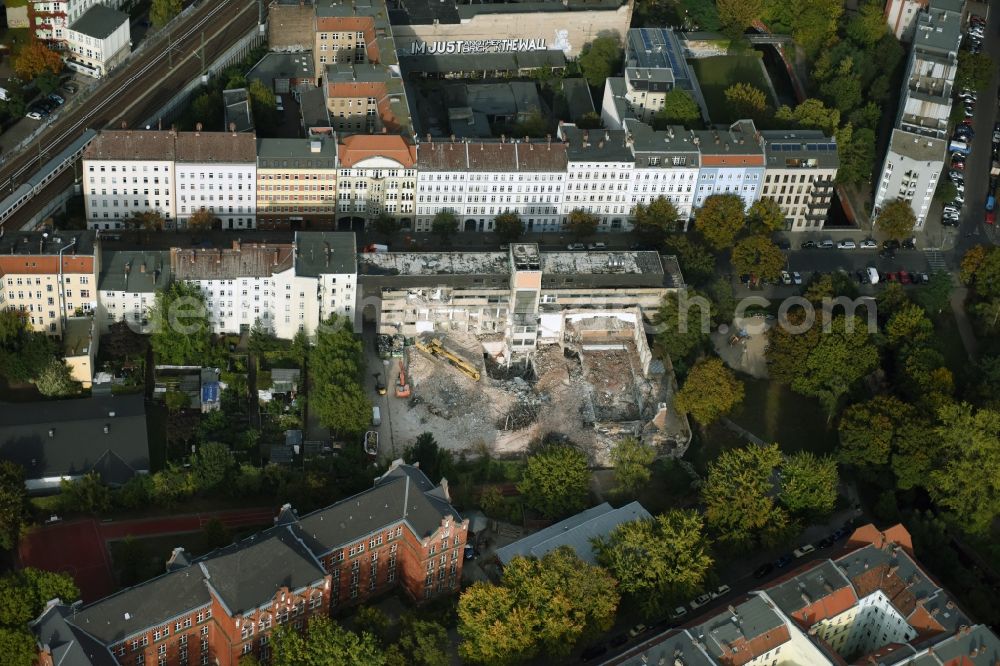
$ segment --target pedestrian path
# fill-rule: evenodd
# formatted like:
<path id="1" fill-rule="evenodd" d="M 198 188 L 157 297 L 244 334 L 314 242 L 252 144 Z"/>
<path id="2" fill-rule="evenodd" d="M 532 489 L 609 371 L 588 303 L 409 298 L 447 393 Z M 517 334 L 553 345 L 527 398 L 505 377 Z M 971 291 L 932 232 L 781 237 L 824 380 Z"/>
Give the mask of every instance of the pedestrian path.
<path id="1" fill-rule="evenodd" d="M 928 265 L 931 272 L 942 271 L 947 271 L 947 266 L 943 254 L 940 250 L 934 249 L 926 249 L 924 252 L 927 259 Z"/>

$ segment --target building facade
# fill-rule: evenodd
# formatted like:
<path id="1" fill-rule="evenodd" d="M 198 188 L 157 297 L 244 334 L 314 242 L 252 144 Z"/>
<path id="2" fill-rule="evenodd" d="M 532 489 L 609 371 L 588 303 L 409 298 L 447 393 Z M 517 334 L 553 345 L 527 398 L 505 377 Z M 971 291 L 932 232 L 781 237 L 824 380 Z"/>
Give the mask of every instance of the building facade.
<path id="1" fill-rule="evenodd" d="M 692 133 L 678 126 L 669 127 L 661 131 L 653 131 L 650 126 L 628 118 L 624 125 L 635 162 L 633 177 L 631 205 L 647 205 L 656 199 L 662 197 L 672 202 L 677 210 L 680 220 L 685 222 L 693 216 L 695 192 L 701 165 L 701 156 L 696 139 Z"/>
<path id="2" fill-rule="evenodd" d="M 164 575 L 83 607 L 52 602 L 32 625 L 38 640 L 40 665 L 55 666 L 70 651 L 81 666 L 102 666 L 108 663 L 171 666 L 205 665 L 236 666 L 249 654 L 264 662 L 270 658 L 270 637 L 276 626 L 287 624 L 301 632 L 311 619 L 397 588 L 418 603 L 458 591 L 469 524 L 451 506 L 446 479 L 436 486 L 417 468 L 396 460 L 369 490 L 300 518 L 288 505 L 281 508 L 274 527 L 194 560 L 180 548 L 173 552 Z M 85 640 L 67 641 L 68 636 L 83 636 Z"/>
<path id="3" fill-rule="evenodd" d="M 177 134 L 175 150 L 176 220 L 177 227 L 186 227 L 192 215 L 200 211 L 208 211 L 222 229 L 253 229 L 256 223 L 257 177 L 257 149 L 255 136 L 251 133 L 197 131 Z"/>
<path id="4" fill-rule="evenodd" d="M 174 174 L 176 132 L 122 130 L 118 131 L 101 131 L 85 150 L 83 155 L 84 197 L 88 227 L 92 229 L 122 229 L 128 219 L 138 213 L 156 210 L 164 219 L 166 224 L 172 224 L 175 219 Z"/>
<path id="5" fill-rule="evenodd" d="M 284 229 L 306 227 L 326 228 L 333 225 L 336 217 L 337 161 L 337 142 L 330 138 L 317 137 L 310 139 L 259 139 L 257 149 L 257 208 L 259 227 L 269 229 Z"/>
<path id="6" fill-rule="evenodd" d="M 598 217 L 598 230 L 602 232 L 626 230 L 631 229 L 630 216 L 632 211 L 631 192 L 634 179 L 635 162 L 624 131 L 581 130 L 574 125 L 562 123 L 558 129 L 558 136 L 566 145 L 568 160 L 565 192 L 562 198 L 560 213 L 563 220 L 575 210 L 581 210 Z"/>
<path id="7" fill-rule="evenodd" d="M 100 274 L 98 280 L 98 300 L 97 317 L 101 333 L 107 333 L 113 323 L 125 321 L 133 331 L 144 334 L 152 332 L 149 311 L 155 305 L 156 293 L 165 289 L 171 281 L 169 252 L 148 250 L 144 251 L 112 251 L 102 251 Z"/>
<path id="8" fill-rule="evenodd" d="M 694 207 L 701 207 L 707 197 L 717 194 L 738 194 L 744 201 L 746 208 L 759 198 L 764 178 L 765 166 L 764 150 L 761 139 L 752 121 L 742 120 L 732 124 L 728 129 L 707 130 L 695 132 L 701 154 L 701 165 L 694 203 Z"/>
<path id="9" fill-rule="evenodd" d="M 416 148 L 400 136 L 384 135 L 356 135 L 343 137 L 338 148 L 337 198 L 338 202 L 338 228 L 362 229 L 383 214 L 398 220 L 405 228 L 412 225 L 415 207 L 416 185 Z"/>
<path id="10" fill-rule="evenodd" d="M 479 142 L 475 144 L 463 142 L 423 142 L 416 146 L 416 231 L 430 231 L 434 217 L 439 212 L 447 210 L 455 214 L 463 231 L 493 231 L 496 216 L 509 211 L 518 213 L 527 231 L 555 231 L 561 229 L 560 205 L 566 178 L 567 155 L 565 145 L 560 142 Z"/>
<path id="11" fill-rule="evenodd" d="M 28 14 L 31 28 L 37 38 L 47 42 L 66 42 L 66 28 L 80 18 L 91 8 L 97 6 L 103 6 L 119 10 L 123 4 L 121 0 L 31 0 L 31 10 Z"/>
<path id="12" fill-rule="evenodd" d="M 885 6 L 884 13 L 887 25 L 897 39 L 907 43 L 911 42 L 916 28 L 917 15 L 928 6 L 928 0 L 888 0 Z"/>
<path id="13" fill-rule="evenodd" d="M 93 313 L 98 307 L 98 275 L 100 271 L 100 253 L 92 232 L 29 232 L 0 235 L 0 309 L 20 311 L 34 330 L 60 337 L 64 335 L 69 317 Z"/>
<path id="14" fill-rule="evenodd" d="M 779 205 L 785 217 L 786 229 L 790 231 L 807 231 L 822 228 L 827 217 L 834 192 L 834 183 L 839 165 L 838 153 L 835 138 L 826 136 L 819 130 L 803 130 L 787 131 L 761 131 L 766 161 L 766 168 L 760 198 L 773 200 Z"/>
<path id="15" fill-rule="evenodd" d="M 128 14 L 98 3 L 93 6 L 64 30 L 65 60 L 69 68 L 95 78 L 101 78 L 127 58 L 131 51 L 130 20 Z"/>
<path id="16" fill-rule="evenodd" d="M 872 214 L 875 219 L 885 204 L 897 199 L 908 202 L 913 211 L 918 229 L 924 224 L 943 168 L 948 146 L 948 127 L 951 111 L 954 79 L 957 71 L 959 45 L 962 34 L 962 4 L 949 0 L 932 0 L 927 11 L 917 14 L 913 41 L 900 98 L 899 111 L 876 187 Z"/>

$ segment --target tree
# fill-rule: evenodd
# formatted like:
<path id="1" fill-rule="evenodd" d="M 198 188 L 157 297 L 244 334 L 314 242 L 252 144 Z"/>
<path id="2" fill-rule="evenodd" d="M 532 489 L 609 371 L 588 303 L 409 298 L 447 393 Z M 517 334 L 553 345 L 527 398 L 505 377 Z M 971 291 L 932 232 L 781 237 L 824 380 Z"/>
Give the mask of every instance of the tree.
<path id="1" fill-rule="evenodd" d="M 202 231 L 211 229 L 216 219 L 212 212 L 203 207 L 192 213 L 187 222 L 187 228 L 196 231 Z"/>
<path id="2" fill-rule="evenodd" d="M 768 372 L 771 379 L 779 383 L 789 385 L 798 377 L 802 367 L 804 367 L 809 355 L 819 342 L 820 327 L 816 325 L 805 326 L 807 314 L 803 308 L 793 307 L 786 314 L 786 324 L 772 327 L 768 333 L 769 341 L 767 355 Z"/>
<path id="3" fill-rule="evenodd" d="M 747 1 L 737 0 L 717 0 L 719 19 L 726 33 L 734 38 L 742 35 L 745 30 L 761 19 L 764 9 L 764 0 L 751 0 Z"/>
<path id="4" fill-rule="evenodd" d="M 405 614 L 402 619 L 402 631 L 398 642 L 390 647 L 386 654 L 388 666 L 448 666 L 450 662 L 448 647 L 450 643 L 446 627 L 437 622 L 419 619 Z"/>
<path id="5" fill-rule="evenodd" d="M 206 442 L 199 447 L 192 458 L 192 469 L 198 488 L 203 491 L 212 490 L 228 479 L 235 468 L 235 461 L 228 447 L 224 444 L 217 442 Z"/>
<path id="6" fill-rule="evenodd" d="M 651 245 L 660 246 L 668 233 L 675 231 L 678 226 L 677 222 L 680 216 L 674 204 L 667 197 L 659 196 L 648 204 L 637 204 L 634 209 L 634 231 L 644 242 Z"/>
<path id="7" fill-rule="evenodd" d="M 458 230 L 459 226 L 459 222 L 453 211 L 445 209 L 436 213 L 432 221 L 432 233 L 438 237 L 442 243 L 448 243 L 450 239 Z"/>
<path id="8" fill-rule="evenodd" d="M 25 313 L 12 309 L 0 310 L 0 372 L 12 382 L 28 382 L 39 376 L 48 367 L 57 351 L 55 342 L 44 333 L 32 331 Z"/>
<path id="9" fill-rule="evenodd" d="M 806 450 L 785 457 L 781 466 L 781 488 L 779 496 L 780 501 L 790 513 L 812 517 L 825 516 L 832 512 L 836 503 L 839 479 L 836 460 L 829 456 L 818 456 Z"/>
<path id="10" fill-rule="evenodd" d="M 57 90 L 61 84 L 61 80 L 59 74 L 48 69 L 46 69 L 37 76 L 35 80 L 35 84 L 39 91 L 44 95 L 49 95 Z"/>
<path id="11" fill-rule="evenodd" d="M 13 550 L 17 545 L 21 527 L 25 514 L 25 503 L 27 499 L 23 467 L 9 460 L 0 460 L 0 550 Z"/>
<path id="12" fill-rule="evenodd" d="M 110 325 L 108 334 L 101 339 L 101 348 L 106 351 L 112 358 L 124 360 L 140 361 L 144 360 L 149 343 L 147 338 L 133 330 L 125 320 L 121 320 Z"/>
<path id="13" fill-rule="evenodd" d="M 384 212 L 378 215 L 372 224 L 373 230 L 386 241 L 390 240 L 398 234 L 401 229 L 401 225 L 399 220 Z"/>
<path id="14" fill-rule="evenodd" d="M 454 470 L 453 454 L 449 451 L 440 447 L 431 432 L 425 432 L 418 436 L 415 443 L 411 446 L 406 448 L 403 456 L 405 461 L 410 464 L 416 463 L 428 478 L 435 482 L 453 474 Z"/>
<path id="15" fill-rule="evenodd" d="M 939 425 L 934 432 L 940 444 L 944 459 L 931 470 L 927 488 L 933 500 L 951 512 L 955 520 L 971 533 L 987 533 L 1000 511 L 1000 413 L 987 409 L 974 410 L 968 403 L 944 405 L 938 412 Z"/>
<path id="16" fill-rule="evenodd" d="M 870 47 L 877 43 L 887 31 L 887 27 L 882 5 L 873 0 L 862 3 L 857 14 L 847 22 L 846 31 L 848 38 L 863 47 Z"/>
<path id="17" fill-rule="evenodd" d="M 686 368 L 687 362 L 694 358 L 707 342 L 711 320 L 710 305 L 708 300 L 694 291 L 684 287 L 675 294 L 666 294 L 654 318 L 656 334 L 654 340 L 654 351 L 662 359 L 671 361 L 675 368 Z"/>
<path id="18" fill-rule="evenodd" d="M 961 49 L 958 54 L 958 66 L 955 78 L 955 88 L 960 89 L 969 89 L 975 91 L 983 90 L 989 85 L 994 67 L 993 62 L 989 55 L 983 52 L 975 53 Z"/>
<path id="19" fill-rule="evenodd" d="M 688 284 L 699 285 L 711 280 L 716 274 L 715 269 L 716 258 L 705 245 L 692 239 L 692 235 L 682 234 L 674 234 L 666 238 L 666 251 L 676 255 L 684 269 L 684 275 Z"/>
<path id="20" fill-rule="evenodd" d="M 841 398 L 853 385 L 877 366 L 879 361 L 878 349 L 870 339 L 866 323 L 855 316 L 839 315 L 832 320 L 829 331 L 819 335 L 817 344 L 808 352 L 805 363 L 791 383 L 792 389 L 801 394 L 816 397 L 825 406 L 830 417 L 834 415 Z"/>
<path id="21" fill-rule="evenodd" d="M 323 615 L 314 615 L 309 619 L 306 636 L 301 635 L 288 623 L 278 625 L 273 632 L 271 638 L 273 666 L 330 666 L 335 664 L 339 666 L 383 666 L 386 659 L 373 635 L 365 633 L 360 636 L 337 625 L 329 618 Z"/>
<path id="22" fill-rule="evenodd" d="M 904 200 L 894 199 L 883 206 L 875 221 L 880 229 L 893 239 L 900 240 L 911 237 L 916 221 L 915 216 L 909 202 Z"/>
<path id="23" fill-rule="evenodd" d="M 311 392 L 309 405 L 324 426 L 343 436 L 358 436 L 369 426 L 372 412 L 371 405 L 361 384 L 364 367 L 363 346 L 355 336 L 349 319 L 334 316 L 324 322 L 317 332 L 315 346 L 309 350 L 309 363 Z"/>
<path id="24" fill-rule="evenodd" d="M 38 652 L 37 643 L 34 635 L 23 626 L 0 626 L 0 651 L 4 656 L 4 663 L 10 666 L 34 666 L 37 662 Z"/>
<path id="25" fill-rule="evenodd" d="M 885 327 L 885 333 L 890 347 L 901 347 L 922 346 L 928 343 L 934 334 L 933 324 L 923 309 L 913 303 L 909 303 L 904 305 L 889 318 Z"/>
<path id="26" fill-rule="evenodd" d="M 63 70 L 63 63 L 60 54 L 51 49 L 43 42 L 33 38 L 28 44 L 24 46 L 14 60 L 14 71 L 23 81 L 28 82 L 47 71 L 53 74 L 57 74 Z"/>
<path id="27" fill-rule="evenodd" d="M 732 247 L 739 232 L 743 230 L 745 226 L 744 201 L 738 194 L 715 194 L 706 198 L 704 204 L 695 214 L 695 226 L 710 246 L 716 250 Z"/>
<path id="28" fill-rule="evenodd" d="M 111 507 L 112 500 L 110 491 L 96 472 L 91 472 L 75 480 L 62 479 L 60 483 L 60 504 L 63 511 L 79 511 L 89 513 L 104 513 Z"/>
<path id="29" fill-rule="evenodd" d="M 390 626 L 390 620 L 386 613 L 376 606 L 363 606 L 357 609 L 353 621 L 353 626 L 356 632 L 360 634 L 370 634 L 380 641 L 384 643 Z"/>
<path id="30" fill-rule="evenodd" d="M 957 189 L 954 183 L 947 179 L 942 179 L 939 183 L 935 191 L 934 197 L 937 201 L 945 203 L 953 201 L 957 194 Z"/>
<path id="31" fill-rule="evenodd" d="M 896 430 L 900 425 L 912 416 L 912 408 L 894 396 L 880 395 L 867 402 L 851 405 L 844 410 L 839 425 L 840 442 L 836 455 L 841 462 L 859 467 L 884 466 L 889 462 Z"/>
<path id="32" fill-rule="evenodd" d="M 181 281 L 174 281 L 164 290 L 156 294 L 156 299 L 149 318 L 153 328 L 150 340 L 157 363 L 178 365 L 191 364 L 200 365 L 210 351 L 211 343 L 211 331 L 203 294 L 197 287 Z"/>
<path id="33" fill-rule="evenodd" d="M 861 128 L 856 130 L 849 124 L 837 131 L 837 140 L 840 162 L 837 174 L 837 182 L 844 184 L 859 184 L 867 182 L 871 175 L 875 157 L 876 136 L 872 128 Z"/>
<path id="34" fill-rule="evenodd" d="M 168 411 L 172 413 L 177 412 L 190 406 L 191 400 L 187 394 L 178 390 L 168 390 L 164 396 L 164 400 L 167 407 Z"/>
<path id="35" fill-rule="evenodd" d="M 619 490 L 628 493 L 634 492 L 646 484 L 651 479 L 651 472 L 650 467 L 655 459 L 656 451 L 635 438 L 631 437 L 622 440 L 615 445 L 610 454 L 611 460 Z"/>
<path id="36" fill-rule="evenodd" d="M 75 381 L 72 377 L 70 369 L 62 359 L 52 358 L 34 381 L 36 387 L 41 394 L 50 397 L 64 397 L 74 395 L 80 392 L 81 386 L 79 382 Z"/>
<path id="37" fill-rule="evenodd" d="M 569 546 L 562 546 L 539 558 L 514 557 L 504 568 L 500 585 L 478 582 L 464 590 L 458 604 L 458 632 L 462 639 L 458 655 L 466 662 L 499 665 L 519 663 L 542 653 L 553 659 L 565 658 L 582 637 L 608 630 L 612 625 L 619 600 L 616 581 L 604 570 L 582 561 Z"/>
<path id="38" fill-rule="evenodd" d="M 963 258 L 961 265 L 961 275 L 964 283 L 974 288 L 976 295 L 982 298 L 990 298 L 1000 296 L 1000 249 L 993 247 L 987 250 L 980 245 L 970 249 Z"/>
<path id="39" fill-rule="evenodd" d="M 598 225 L 598 218 L 592 214 L 581 209 L 575 209 L 569 212 L 564 225 L 564 229 L 572 235 L 575 240 L 579 241 L 591 236 L 597 231 Z"/>
<path id="40" fill-rule="evenodd" d="M 716 460 L 710 463 L 707 478 L 702 490 L 702 500 L 706 505 L 705 516 L 708 523 L 719 535 L 720 539 L 737 544 L 750 544 L 757 538 L 779 533 L 787 526 L 788 518 L 784 511 L 774 503 L 771 495 L 773 470 L 781 463 L 781 455 L 777 444 L 763 446 L 753 445 L 723 451 Z"/>
<path id="41" fill-rule="evenodd" d="M 746 219 L 754 233 L 763 234 L 785 230 L 785 217 L 778 203 L 772 199 L 759 199 L 751 205 L 747 213 Z"/>
<path id="42" fill-rule="evenodd" d="M 740 118 L 747 118 L 759 120 L 765 116 L 768 107 L 767 98 L 765 92 L 748 83 L 738 82 L 729 86 L 724 92 L 727 106 L 733 115 Z M 734 3 L 740 0 L 733 0 Z"/>
<path id="43" fill-rule="evenodd" d="M 515 241 L 521 238 L 525 231 L 525 226 L 519 215 L 516 211 L 508 210 L 495 217 L 494 228 L 496 233 L 501 240 L 508 243 Z"/>
<path id="44" fill-rule="evenodd" d="M 762 234 L 755 234 L 738 241 L 734 246 L 731 253 L 731 263 L 735 271 L 740 274 L 748 274 L 757 279 L 776 281 L 785 265 L 786 261 L 783 251 L 767 236 Z"/>
<path id="45" fill-rule="evenodd" d="M 794 110 L 787 106 L 783 105 L 775 112 L 775 118 L 784 122 L 791 122 L 803 129 L 820 129 L 830 135 L 834 135 L 840 123 L 841 114 L 839 110 L 826 107 L 821 100 L 814 98 L 808 98 L 796 106 Z"/>
<path id="46" fill-rule="evenodd" d="M 782 9 L 790 14 L 791 18 L 789 22 L 795 43 L 803 48 L 811 59 L 836 36 L 839 20 L 843 12 L 843 4 L 838 0 L 793 0 L 782 5 Z"/>
<path id="47" fill-rule="evenodd" d="M 523 494 L 526 505 L 537 511 L 547 518 L 561 518 L 584 509 L 587 503 L 590 475 L 586 456 L 574 446 L 559 444 L 550 444 L 538 453 L 529 457 L 523 479 L 518 486 L 519 491 Z"/>
<path id="48" fill-rule="evenodd" d="M 181 12 L 182 4 L 182 0 L 152 0 L 150 11 L 150 19 L 154 28 L 162 28 Z"/>
<path id="49" fill-rule="evenodd" d="M 744 393 L 744 385 L 731 370 L 725 366 L 721 359 L 714 357 L 701 360 L 695 364 L 675 398 L 675 405 L 678 410 L 691 414 L 702 426 L 711 425 L 721 416 L 729 412 L 743 401 Z"/>
<path id="50" fill-rule="evenodd" d="M 649 617 L 658 614 L 665 606 L 687 598 L 701 590 L 713 562 L 701 515 L 697 511 L 672 509 L 654 519 L 622 522 L 605 538 L 598 537 L 593 542 L 598 561 L 619 583 L 621 591 L 638 602 Z"/>
<path id="51" fill-rule="evenodd" d="M 700 108 L 691 95 L 681 88 L 676 88 L 664 94 L 663 107 L 653 116 L 653 125 L 655 130 L 663 130 L 672 125 L 682 125 L 686 128 L 692 128 L 701 123 L 701 112 Z"/>
<path id="52" fill-rule="evenodd" d="M 620 70 L 622 54 L 618 41 L 612 37 L 598 37 L 584 47 L 582 52 L 577 61 L 581 72 L 592 88 L 603 88 L 606 79 L 616 75 Z"/>

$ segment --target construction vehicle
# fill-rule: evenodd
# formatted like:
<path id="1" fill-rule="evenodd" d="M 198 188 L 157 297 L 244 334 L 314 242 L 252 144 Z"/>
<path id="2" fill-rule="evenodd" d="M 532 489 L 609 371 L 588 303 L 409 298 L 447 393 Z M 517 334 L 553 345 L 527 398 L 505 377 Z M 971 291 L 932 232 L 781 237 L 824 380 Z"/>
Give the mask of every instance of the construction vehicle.
<path id="1" fill-rule="evenodd" d="M 409 385 L 406 381 L 406 377 L 403 363 L 400 359 L 399 364 L 399 374 L 396 385 L 395 394 L 397 398 L 407 398 L 411 396 L 411 390 Z"/>
<path id="2" fill-rule="evenodd" d="M 427 353 L 436 358 L 443 359 L 475 381 L 480 381 L 480 373 L 476 367 L 467 361 L 458 356 L 444 347 L 442 342 L 439 339 L 435 338 L 427 342 L 420 340 L 415 341 L 415 346 L 422 351 Z"/>
<path id="3" fill-rule="evenodd" d="M 376 385 L 376 390 L 378 395 L 382 396 L 386 395 L 387 391 L 386 384 L 382 380 L 381 373 L 376 373 L 374 374 Z"/>

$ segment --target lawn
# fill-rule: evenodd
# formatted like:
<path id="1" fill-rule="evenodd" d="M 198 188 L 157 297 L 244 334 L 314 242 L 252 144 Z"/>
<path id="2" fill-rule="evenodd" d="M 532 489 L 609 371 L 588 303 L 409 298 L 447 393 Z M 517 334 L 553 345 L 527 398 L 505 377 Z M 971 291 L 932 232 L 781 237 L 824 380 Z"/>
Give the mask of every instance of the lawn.
<path id="1" fill-rule="evenodd" d="M 768 98 L 772 98 L 771 87 L 762 66 L 760 54 L 755 52 L 747 55 L 731 55 L 694 59 L 689 61 L 696 75 L 708 108 L 710 117 L 714 123 L 730 123 L 740 119 L 732 115 L 726 103 L 724 92 L 730 86 L 738 82 L 748 83 L 764 91 Z M 771 99 L 772 105 L 776 101 Z"/>
<path id="2" fill-rule="evenodd" d="M 825 413 L 818 401 L 795 393 L 787 387 L 767 380 L 744 378 L 745 390 L 744 402 L 728 417 L 734 422 L 767 442 L 777 442 L 785 453 L 806 450 L 819 454 L 832 453 L 837 443 L 837 433 L 833 427 L 828 427 Z M 697 433 L 686 458 L 703 472 L 707 469 L 707 464 L 718 456 L 723 449 L 743 446 L 745 442 L 740 436 L 720 424 L 716 424 L 703 433 Z"/>

